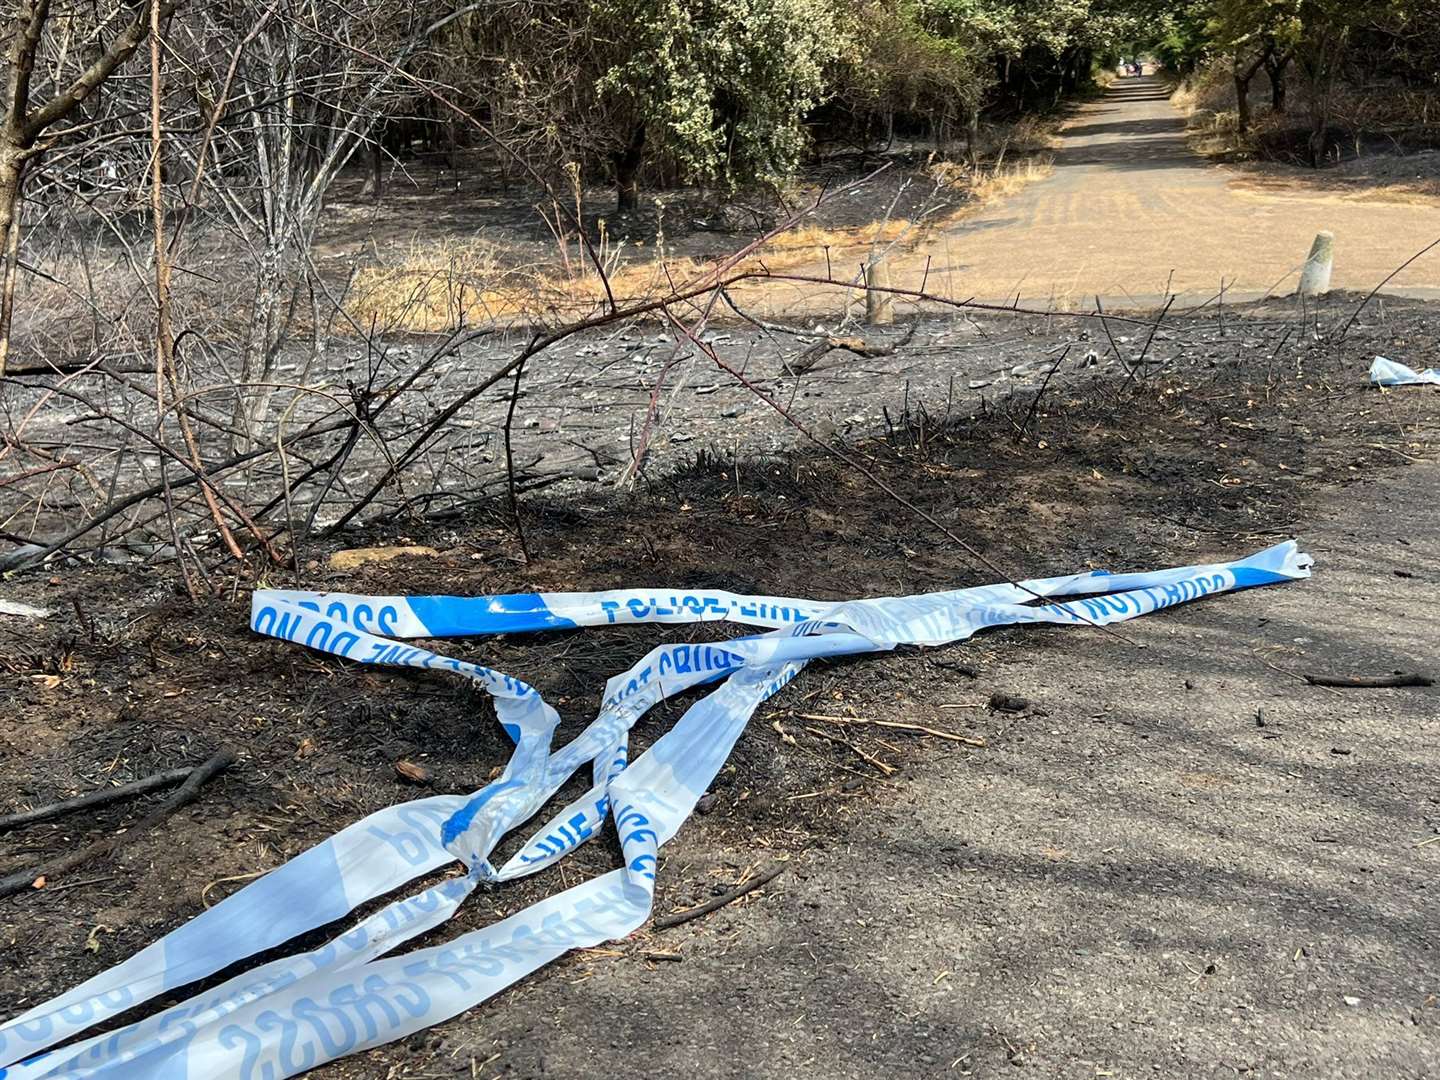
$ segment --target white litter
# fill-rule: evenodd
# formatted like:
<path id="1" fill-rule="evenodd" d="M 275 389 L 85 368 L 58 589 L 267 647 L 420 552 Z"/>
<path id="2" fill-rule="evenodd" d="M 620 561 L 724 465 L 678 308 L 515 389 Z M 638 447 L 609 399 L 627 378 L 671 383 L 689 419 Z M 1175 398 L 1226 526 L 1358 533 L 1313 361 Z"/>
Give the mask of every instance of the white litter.
<path id="1" fill-rule="evenodd" d="M 1386 387 L 1408 385 L 1440 385 L 1440 369 L 1432 368 L 1421 371 L 1417 371 L 1405 365 L 1377 355 L 1373 360 L 1369 373 L 1371 384 Z"/>

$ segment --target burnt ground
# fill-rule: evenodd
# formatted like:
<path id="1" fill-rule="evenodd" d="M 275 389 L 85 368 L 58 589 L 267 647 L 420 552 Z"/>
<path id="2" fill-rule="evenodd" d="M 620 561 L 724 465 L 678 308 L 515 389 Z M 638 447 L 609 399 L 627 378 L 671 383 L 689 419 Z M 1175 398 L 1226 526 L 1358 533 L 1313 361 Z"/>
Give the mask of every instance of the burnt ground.
<path id="1" fill-rule="evenodd" d="M 1434 887 L 1440 836 L 1440 696 L 1435 689 L 1329 690 L 1307 685 L 1301 672 L 1433 671 L 1440 583 L 1435 393 L 1369 389 L 1363 371 L 1376 351 L 1424 367 L 1437 353 L 1433 310 L 1398 300 L 1336 342 L 1274 308 L 1180 321 L 1195 350 L 1128 380 L 1116 364 L 1077 374 L 1036 402 L 1037 386 L 949 415 L 895 398 L 889 429 L 854 446 L 875 473 L 1013 574 L 1142 568 L 1238 556 L 1293 534 L 1318 560 L 1310 582 L 1211 599 L 1124 625 L 1122 637 L 1068 627 L 995 631 L 964 645 L 813 666 L 756 716 L 701 814 L 663 852 L 657 911 L 673 911 L 711 895 L 757 863 L 786 859 L 790 870 L 760 892 L 701 921 L 573 955 L 426 1035 L 317 1070 L 324 1077 L 569 1076 L 639 1068 L 654 1076 L 1432 1076 L 1440 1069 L 1440 907 Z M 195 803 L 109 860 L 0 903 L 0 1016 L 18 1012 L 130 954 L 235 887 L 369 811 L 418 794 L 395 779 L 396 759 L 423 762 L 439 791 L 473 791 L 503 761 L 507 747 L 484 701 L 446 679 L 361 668 L 248 634 L 242 583 L 223 602 L 195 607 L 163 567 L 55 567 L 5 584 L 5 597 L 55 609 L 42 623 L 0 619 L 0 810 L 40 803 L 235 748 L 241 760 Z M 524 565 L 502 508 L 346 538 L 346 546 L 407 540 L 439 547 L 440 557 L 306 577 L 307 588 L 474 593 L 673 584 L 837 598 L 978 584 L 996 576 L 837 460 L 812 449 L 734 460 L 722 446 L 627 495 L 594 488 L 523 509 L 534 562 Z M 656 641 L 725 631 L 638 628 L 451 643 L 449 650 L 531 679 L 578 729 L 604 681 Z M 0 836 L 0 874 L 124 827 L 152 804 L 139 803 Z M 557 870 L 474 899 L 437 939 L 486 923 L 615 860 L 610 847 L 591 844 Z M 984 739 L 985 748 L 850 727 L 845 736 L 897 771 L 888 777 L 800 712 L 904 720 Z M 646 719 L 634 741 L 642 747 L 679 714 L 683 700 Z M 983 707 L 995 691 L 1029 699 L 1019 714 Z"/>

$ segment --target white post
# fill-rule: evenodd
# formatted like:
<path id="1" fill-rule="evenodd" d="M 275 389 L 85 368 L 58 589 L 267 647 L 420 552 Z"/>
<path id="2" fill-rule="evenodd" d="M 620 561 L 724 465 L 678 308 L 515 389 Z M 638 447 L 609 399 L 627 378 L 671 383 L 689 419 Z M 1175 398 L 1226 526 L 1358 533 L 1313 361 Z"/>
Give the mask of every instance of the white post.
<path id="1" fill-rule="evenodd" d="M 1333 255 L 1334 235 L 1329 231 L 1321 231 L 1316 235 L 1301 274 L 1300 282 L 1297 291 L 1300 296 L 1310 298 L 1328 293 L 1333 265 Z"/>

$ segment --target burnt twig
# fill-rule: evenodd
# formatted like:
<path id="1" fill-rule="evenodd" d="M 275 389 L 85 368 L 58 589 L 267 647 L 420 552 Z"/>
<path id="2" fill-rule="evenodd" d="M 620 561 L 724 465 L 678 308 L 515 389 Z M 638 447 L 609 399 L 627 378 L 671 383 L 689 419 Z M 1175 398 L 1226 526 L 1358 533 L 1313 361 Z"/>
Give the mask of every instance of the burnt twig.
<path id="1" fill-rule="evenodd" d="M 524 560 L 527 565 L 532 562 L 519 509 L 512 441 L 513 421 L 520 393 L 520 387 L 526 361 L 522 359 L 520 363 L 515 369 L 511 398 L 508 407 L 503 431 L 506 466 L 506 475 L 509 505 Z"/>
<path id="2" fill-rule="evenodd" d="M 1058 360 L 1052 365 L 1034 398 L 1020 429 L 1020 436 L 1023 437 L 1036 412 L 1039 402 L 1043 397 L 1054 374 L 1060 367 L 1068 355 L 1070 347 L 1067 343 Z"/>
<path id="3" fill-rule="evenodd" d="M 1384 688 L 1407 687 L 1428 687 L 1434 685 L 1434 680 L 1430 677 L 1416 673 L 1397 673 L 1381 676 L 1345 676 L 1307 673 L 1302 677 L 1311 685 L 1340 688 Z"/>
<path id="4" fill-rule="evenodd" d="M 656 918 L 653 924 L 654 929 L 661 930 L 672 928 L 702 917 L 729 904 L 768 883 L 785 871 L 787 865 L 778 863 L 768 869 L 745 881 L 724 893 L 702 904 L 687 910 Z"/>
<path id="5" fill-rule="evenodd" d="M 1393 270 L 1375 286 L 1353 310 L 1336 339 L 1337 345 L 1342 341 L 1360 314 L 1381 288 L 1412 263 L 1433 249 L 1440 245 L 1440 238 L 1437 238 L 1408 258 Z"/>
<path id="6" fill-rule="evenodd" d="M 91 866 L 99 859 L 107 857 L 124 844 L 149 831 L 166 819 L 175 811 L 193 800 L 208 780 L 230 766 L 236 759 L 233 752 L 227 749 L 219 752 L 203 764 L 190 771 L 188 780 L 158 807 L 124 831 L 30 869 L 14 873 L 0 880 L 0 899 L 35 888 L 37 881 L 83 866 Z"/>
<path id="7" fill-rule="evenodd" d="M 80 810 L 94 808 L 137 796 L 181 782 L 194 772 L 193 768 L 184 767 L 158 772 L 139 780 L 116 787 L 101 788 L 86 794 L 28 810 L 20 811 L 0 817 L 0 832 L 55 819 Z"/>

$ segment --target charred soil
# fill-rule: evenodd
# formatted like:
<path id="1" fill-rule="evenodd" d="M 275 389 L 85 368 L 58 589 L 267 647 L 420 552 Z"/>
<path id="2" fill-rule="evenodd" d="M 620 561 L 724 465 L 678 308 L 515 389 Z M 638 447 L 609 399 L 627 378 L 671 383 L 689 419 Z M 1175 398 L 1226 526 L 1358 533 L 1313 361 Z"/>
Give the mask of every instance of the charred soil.
<path id="1" fill-rule="evenodd" d="M 1330 752 L 1357 734 L 1315 734 L 1319 767 L 1355 763 L 1343 807 L 1386 816 L 1413 860 L 1440 858 L 1440 845 L 1408 847 L 1440 827 L 1434 690 L 1325 691 L 1296 684 L 1308 659 L 1357 675 L 1434 659 L 1404 654 L 1406 635 L 1380 624 L 1359 636 L 1379 653 L 1348 643 L 1308 583 L 1202 603 L 1125 626 L 1118 636 L 1080 629 L 1000 630 L 959 646 L 815 665 L 756 715 L 706 805 L 664 853 L 656 914 L 702 902 L 761 861 L 789 860 L 789 874 L 708 919 L 567 957 L 487 1004 L 415 1038 L 316 1071 L 328 1077 L 575 1076 L 645 1063 L 652 1075 L 757 1076 L 993 1075 L 1018 1064 L 1044 1076 L 1219 1076 L 1241 1067 L 1276 1076 L 1422 1075 L 1437 1059 L 1436 900 L 1419 867 L 1347 850 L 1343 878 L 1386 878 L 1391 899 L 1361 910 L 1337 890 L 1359 936 L 1377 934 L 1354 958 L 1317 958 L 1313 926 L 1264 955 L 1261 896 L 1290 895 L 1276 919 L 1304 925 L 1310 902 L 1195 858 L 1191 883 L 1148 894 L 1138 851 L 1150 825 L 1123 822 L 1107 799 L 1150 789 L 1156 745 L 1221 709 L 1256 750 L 1297 752 L 1304 725 L 1361 700 L 1360 716 L 1385 726 L 1355 758 Z M 1230 558 L 1344 518 L 1351 548 L 1366 551 L 1375 593 L 1435 599 L 1435 393 L 1370 389 L 1364 371 L 1375 352 L 1426 367 L 1440 330 L 1430 307 L 1400 300 L 1369 311 L 1342 342 L 1332 332 L 1349 308 L 1338 302 L 1301 320 L 1288 304 L 1177 319 L 1190 347 L 1166 364 L 1101 364 L 949 415 L 939 394 L 892 403 L 884 430 L 847 448 L 873 474 L 975 546 L 988 568 L 833 456 L 807 442 L 769 457 L 710 449 L 626 495 L 595 487 L 521 505 L 532 561 L 524 564 L 505 507 L 344 539 L 344 544 L 425 543 L 440 555 L 334 573 L 317 550 L 299 586 L 353 592 L 474 594 L 673 585 L 831 598 L 907 593 L 1096 567 L 1125 570 Z M 107 859 L 0 904 L 0 1016 L 16 1014 L 106 968 L 364 813 L 423 793 L 396 775 L 399 760 L 424 766 L 433 792 L 471 792 L 497 773 L 509 750 L 486 699 L 447 678 L 356 666 L 247 632 L 248 583 L 228 577 L 223 601 L 193 605 L 167 568 L 56 565 L 8 583 L 6 595 L 55 612 L 38 623 L 0 618 L 0 813 L 195 762 L 228 745 L 240 760 L 170 821 Z M 724 628 L 617 628 L 446 643 L 446 650 L 531 680 L 578 731 L 605 681 L 658 641 L 723 636 Z M 1273 823 L 1277 850 L 1297 839 L 1248 766 L 1210 746 L 1176 769 L 1175 791 L 1203 821 L 1166 824 L 1204 849 Z M 134 822 L 159 796 L 0 835 L 0 875 L 34 864 Z M 615 862 L 608 841 L 583 847 L 563 868 L 477 897 L 434 940 L 481 925 Z M 983 749 L 895 730 L 834 725 L 814 715 L 905 721 L 983 741 Z M 1278 596 L 1300 613 L 1311 595 L 1316 622 L 1257 645 Z M 683 699 L 650 714 L 634 734 L 642 749 L 686 707 Z M 1215 923 L 1170 905 L 1215 891 Z M 1082 778 L 1100 757 L 1117 763 L 1097 797 Z M 1305 863 L 1297 878 L 1327 896 L 1329 867 Z M 1279 722 L 1287 740 L 1257 741 L 1257 709 Z M 995 692 L 1026 698 L 1020 713 L 985 707 Z M 1001 849 L 1022 840 L 1031 861 L 1021 875 Z M 1209 634 L 1193 651 L 1165 638 L 1188 629 Z M 1302 848 L 1335 857 L 1306 822 Z M 647 960 L 655 950 L 680 949 L 684 964 Z M 1356 832 L 1340 819 L 1328 828 L 1343 847 Z"/>

